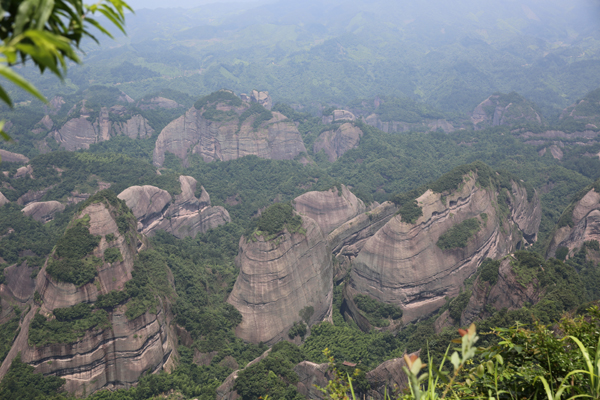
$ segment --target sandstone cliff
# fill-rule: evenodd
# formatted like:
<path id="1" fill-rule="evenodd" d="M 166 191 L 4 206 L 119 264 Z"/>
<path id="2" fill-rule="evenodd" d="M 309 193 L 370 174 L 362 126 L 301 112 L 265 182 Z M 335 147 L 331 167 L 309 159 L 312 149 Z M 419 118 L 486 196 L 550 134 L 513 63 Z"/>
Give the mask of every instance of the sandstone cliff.
<path id="1" fill-rule="evenodd" d="M 327 156 L 330 162 L 333 162 L 343 155 L 347 151 L 357 147 L 363 134 L 362 130 L 350 123 L 345 123 L 334 131 L 332 130 L 323 132 L 316 140 L 313 147 L 313 151 L 315 154 L 322 150 Z"/>
<path id="2" fill-rule="evenodd" d="M 359 199 L 345 186 L 341 185 L 339 189 L 335 187 L 330 190 L 320 192 L 316 191 L 308 192 L 294 199 L 293 203 L 294 207 L 301 215 L 305 215 L 316 221 L 325 236 L 344 223 L 362 213 L 366 210 L 364 203 Z"/>
<path id="3" fill-rule="evenodd" d="M 405 222 L 400 214 L 393 217 L 365 243 L 353 263 L 350 284 L 351 294 L 358 293 L 367 294 L 380 301 L 397 305 L 404 309 L 403 322 L 413 321 L 433 312 L 444 304 L 446 296 L 454 298 L 466 278 L 473 274 L 483 259 L 487 257 L 499 257 L 534 240 L 541 218 L 541 211 L 537 194 L 528 201 L 527 190 L 514 182 L 510 192 L 493 184 L 485 187 L 477 183 L 478 176 L 475 171 L 463 176 L 463 182 L 457 189 L 443 194 L 428 190 L 416 200 L 422 209 L 422 215 L 413 223 Z M 463 229 L 466 220 L 478 227 L 461 247 L 442 249 L 437 244 L 440 237 L 452 228 Z"/>
<path id="4" fill-rule="evenodd" d="M 167 191 L 151 186 L 135 186 L 128 188 L 119 194 L 118 198 L 124 200 L 138 221 L 138 231 L 150 236 L 159 230 L 164 230 L 179 238 L 188 236 L 195 237 L 198 233 L 202 233 L 231 221 L 229 214 L 226 209 L 220 206 L 211 206 L 210 197 L 202 186 L 200 199 L 195 197 L 197 182 L 193 177 L 185 176 L 179 176 L 182 192 L 173 199 Z"/>
<path id="5" fill-rule="evenodd" d="M 236 262 L 240 272 L 233 289 L 227 301 L 239 310 L 242 315 L 242 322 L 236 327 L 236 335 L 244 340 L 255 343 L 263 342 L 267 344 L 272 344 L 284 338 L 295 322 L 301 321 L 300 312 L 310 307 L 314 310 L 308 321 L 309 325 L 329 318 L 332 310 L 332 299 L 333 293 L 331 256 L 328 250 L 326 240 L 317 223 L 310 218 L 303 216 L 302 229 L 306 232 L 290 233 L 286 230 L 269 241 L 263 236 L 247 238 L 243 236 L 240 241 L 240 249 Z"/>
<path id="6" fill-rule="evenodd" d="M 558 248 L 565 247 L 569 249 L 569 255 L 573 255 L 573 250 L 582 246 L 585 241 L 594 240 L 600 241 L 600 194 L 598 190 L 599 186 L 597 181 L 592 187 L 587 188 L 582 197 L 573 203 L 566 209 L 561 217 L 553 235 L 551 239 L 546 253 L 547 257 L 554 257 Z"/>
<path id="7" fill-rule="evenodd" d="M 7 284 L 16 285 L 9 290 L 14 300 L 27 303 L 32 307 L 21 322 L 20 331 L 7 357 L 0 368 L 0 377 L 4 376 L 15 356 L 20 352 L 22 361 L 35 367 L 35 372 L 59 376 L 66 379 L 65 389 L 76 395 L 89 394 L 101 388 L 111 388 L 128 387 L 136 383 L 142 374 L 149 371 L 156 372 L 173 364 L 176 340 L 170 324 L 171 318 L 167 300 L 162 299 L 154 314 L 148 312 L 130 321 L 125 315 L 126 305 L 119 306 L 107 312 L 109 327 L 87 331 L 84 336 L 71 343 L 55 343 L 37 347 L 28 341 L 32 321 L 36 315 L 51 316 L 54 310 L 82 303 L 91 303 L 97 300 L 99 295 L 123 289 L 126 282 L 132 278 L 133 263 L 138 247 L 144 247 L 144 238 L 138 235 L 134 229 L 120 230 L 117 222 L 124 211 L 119 204 L 113 205 L 108 201 L 99 201 L 90 204 L 77 215 L 77 219 L 89 219 L 89 233 L 101 237 L 99 244 L 93 251 L 93 256 L 103 261 L 97 268 L 97 275 L 94 281 L 80 286 L 56 280 L 47 273 L 48 260 L 34 281 L 28 268 L 21 266 L 8 273 Z M 121 257 L 112 263 L 104 260 L 105 251 L 110 248 L 118 249 Z M 0 294 L 6 294 L 6 284 L 0 286 Z M 34 291 L 39 298 L 34 304 Z"/>
<path id="8" fill-rule="evenodd" d="M 512 125 L 522 123 L 532 123 L 542 124 L 541 114 L 537 110 L 535 105 L 514 92 L 509 94 L 495 94 L 486 99 L 476 107 L 471 116 L 471 120 L 475 126 L 482 128 L 487 126 Z"/>
<path id="9" fill-rule="evenodd" d="M 401 133 L 411 131 L 426 131 L 428 132 L 440 129 L 447 133 L 450 133 L 456 130 L 453 124 L 445 119 L 425 119 L 421 122 L 389 121 L 383 121 L 378 114 L 372 114 L 364 118 L 363 116 L 363 121 L 367 124 L 387 133 Z"/>
<path id="10" fill-rule="evenodd" d="M 198 154 L 207 162 L 218 160 L 226 161 L 236 159 L 248 155 L 255 155 L 262 158 L 284 160 L 289 160 L 306 151 L 301 135 L 293 122 L 287 121 L 283 115 L 277 112 L 261 115 L 271 115 L 269 119 L 255 126 L 259 114 L 244 114 L 250 107 L 250 103 L 242 102 L 236 98 L 240 103 L 233 101 L 228 103 L 220 101 L 204 104 L 199 110 L 192 106 L 184 115 L 167 125 L 160 134 L 157 140 L 154 152 L 153 161 L 156 166 L 162 166 L 167 152 L 174 154 L 186 164 L 188 154 Z"/>
<path id="11" fill-rule="evenodd" d="M 43 222 L 47 222 L 53 219 L 56 213 L 64 211 L 65 207 L 64 205 L 57 201 L 50 201 L 46 202 L 36 202 L 30 203 L 21 210 L 26 215 L 31 217 L 38 221 Z"/>

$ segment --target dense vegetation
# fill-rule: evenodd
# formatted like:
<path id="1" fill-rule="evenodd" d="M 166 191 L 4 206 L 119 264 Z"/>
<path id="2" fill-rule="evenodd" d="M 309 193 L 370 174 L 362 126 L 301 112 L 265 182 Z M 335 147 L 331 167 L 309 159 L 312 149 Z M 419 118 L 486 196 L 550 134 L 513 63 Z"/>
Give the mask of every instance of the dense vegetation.
<path id="1" fill-rule="evenodd" d="M 370 324 L 377 327 L 384 327 L 389 325 L 389 320 L 396 320 L 402 317 L 402 311 L 399 307 L 392 304 L 388 304 L 382 303 L 368 296 L 359 294 L 355 296 L 353 300 L 358 308 L 362 311 L 369 321 Z"/>
<path id="2" fill-rule="evenodd" d="M 479 231 L 481 224 L 478 218 L 469 218 L 453 226 L 447 231 L 441 235 L 437 243 L 436 243 L 439 248 L 443 250 L 448 250 L 466 247 L 469 239 Z"/>
<path id="3" fill-rule="evenodd" d="M 275 235 L 281 232 L 285 228 L 290 232 L 295 232 L 299 231 L 302 225 L 302 218 L 294 213 L 294 210 L 291 204 L 287 203 L 278 203 L 269 207 L 262 212 L 257 224 L 257 228 L 260 232 L 264 232 L 268 235 Z"/>

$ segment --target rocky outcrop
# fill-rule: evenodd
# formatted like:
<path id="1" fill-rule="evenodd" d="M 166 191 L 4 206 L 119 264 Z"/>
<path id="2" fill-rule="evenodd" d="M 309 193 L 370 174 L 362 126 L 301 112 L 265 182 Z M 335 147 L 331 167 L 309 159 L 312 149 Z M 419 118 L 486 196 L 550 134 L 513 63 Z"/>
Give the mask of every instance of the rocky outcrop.
<path id="1" fill-rule="evenodd" d="M 195 197 L 197 182 L 193 177 L 185 176 L 179 176 L 182 193 L 173 199 L 167 191 L 151 186 L 134 186 L 125 190 L 118 195 L 120 199 L 124 200 L 138 221 L 138 231 L 150 236 L 159 230 L 164 230 L 179 238 L 188 236 L 195 237 L 198 233 L 202 233 L 231 221 L 229 214 L 222 206 L 211 206 L 210 197 L 203 187 L 201 187 L 201 194 L 199 199 Z"/>
<path id="2" fill-rule="evenodd" d="M 510 311 L 522 308 L 526 303 L 535 304 L 540 300 L 544 292 L 536 279 L 526 285 L 522 285 L 511 264 L 511 257 L 509 256 L 502 260 L 499 267 L 497 282 L 492 285 L 488 282 L 482 280 L 481 275 L 476 279 L 472 288 L 472 294 L 468 304 L 462 313 L 460 323 L 461 326 L 467 326 L 478 319 L 490 316 L 490 307 L 497 311 L 505 308 Z"/>
<path id="3" fill-rule="evenodd" d="M 45 223 L 53 219 L 56 213 L 64 211 L 65 207 L 63 204 L 57 201 L 49 201 L 45 202 L 36 202 L 30 203 L 22 209 L 23 214 L 31 217 L 40 222 Z"/>
<path id="4" fill-rule="evenodd" d="M 26 176 L 28 176 L 33 179 L 33 169 L 31 165 L 26 165 L 28 166 L 19 167 L 13 177 L 15 179 L 22 178 Z"/>
<path id="5" fill-rule="evenodd" d="M 89 217 L 89 230 L 91 234 L 102 236 L 99 245 L 93 252 L 94 256 L 101 258 L 108 247 L 115 247 L 119 249 L 123 260 L 105 263 L 98 267 L 98 274 L 94 282 L 78 287 L 69 283 L 56 281 L 46 272 L 46 266 L 39 272 L 34 287 L 31 271 L 22 270 L 9 271 L 8 282 L 19 281 L 19 294 L 11 287 L 13 298 L 27 300 L 32 307 L 21 323 L 20 331 L 7 357 L 0 368 L 0 377 L 4 375 L 15 356 L 20 352 L 22 360 L 35 368 L 35 372 L 47 375 L 56 375 L 66 379 L 65 389 L 77 396 L 89 394 L 101 388 L 127 388 L 136 383 L 142 374 L 173 366 L 176 341 L 167 300 L 162 299 L 154 314 L 146 313 L 133 320 L 128 320 L 125 314 L 126 306 L 120 306 L 108 312 L 109 328 L 88 331 L 85 336 L 73 343 L 53 344 L 40 347 L 29 345 L 28 336 L 31 322 L 35 314 L 50 315 L 54 309 L 73 306 L 82 302 L 90 303 L 96 300 L 99 294 L 105 294 L 113 290 L 122 290 L 126 282 L 131 279 L 131 274 L 140 236 L 133 228 L 121 234 L 116 221 L 121 212 L 105 201 L 89 204 L 75 218 Z M 41 306 L 33 304 L 31 298 L 35 290 L 40 294 Z M 113 235 L 115 240 L 107 241 L 106 235 Z M 0 293 L 5 290 L 2 284 Z"/>
<path id="6" fill-rule="evenodd" d="M 539 200 L 536 194 L 528 202 L 526 190 L 517 185 L 509 196 L 508 215 L 500 213 L 498 190 L 493 184 L 486 188 L 476 184 L 477 173 L 463 176 L 464 181 L 460 188 L 444 195 L 429 190 L 417 199 L 423 213 L 413 224 L 404 221 L 401 215 L 394 216 L 365 243 L 354 261 L 351 273 L 350 288 L 357 293 L 366 294 L 380 301 L 398 305 L 403 309 L 403 322 L 413 321 L 431 313 L 445 304 L 445 298 L 456 296 L 464 280 L 475 272 L 482 260 L 487 257 L 499 257 L 535 238 L 541 216 Z M 440 236 L 459 223 L 475 217 L 479 223 L 479 230 L 472 235 L 465 247 L 443 250 L 437 244 Z"/>
<path id="7" fill-rule="evenodd" d="M 512 125 L 522 123 L 534 123 L 541 124 L 542 120 L 540 115 L 533 104 L 516 93 L 506 94 L 495 94 L 489 97 L 476 107 L 471 116 L 471 120 L 475 126 L 480 128 L 487 126 Z"/>
<path id="8" fill-rule="evenodd" d="M 85 117 L 69 119 L 59 130 L 54 132 L 53 135 L 54 139 L 66 150 L 72 151 L 80 149 L 88 149 L 90 145 L 98 142 L 98 134 L 92 123 Z"/>
<path id="9" fill-rule="evenodd" d="M 316 191 L 308 192 L 294 199 L 293 206 L 301 215 L 305 215 L 317 222 L 325 236 L 344 223 L 362 213 L 366 210 L 364 203 L 359 199 L 345 186 L 341 184 L 340 189 L 335 187 L 327 191 Z"/>
<path id="10" fill-rule="evenodd" d="M 235 400 L 240 397 L 236 391 L 233 388 L 239 372 L 261 361 L 267 357 L 272 349 L 267 349 L 262 355 L 251 361 L 246 365 L 246 367 L 240 370 L 237 370 L 230 374 L 220 386 L 216 390 L 216 400 Z"/>
<path id="11" fill-rule="evenodd" d="M 0 161 L 2 162 L 19 163 L 25 164 L 29 163 L 29 158 L 23 155 L 16 153 L 11 152 L 1 149 L 0 150 Z"/>
<path id="12" fill-rule="evenodd" d="M 336 160 L 349 150 L 357 147 L 363 134 L 361 129 L 350 123 L 345 123 L 336 130 L 325 131 L 316 140 L 313 147 L 313 152 L 316 154 L 322 150 L 327 156 L 329 161 L 332 162 Z"/>
<path id="13" fill-rule="evenodd" d="M 134 115 L 129 119 L 125 122 L 118 123 L 118 122 L 113 123 L 112 127 L 115 135 L 124 135 L 129 137 L 132 139 L 142 139 L 150 137 L 154 134 L 154 129 L 151 127 L 146 119 L 140 115 Z"/>
<path id="14" fill-rule="evenodd" d="M 408 377 L 402 367 L 406 367 L 406 362 L 403 357 L 387 360 L 365 375 L 370 385 L 370 389 L 368 392 L 367 397 L 372 399 L 383 400 L 391 397 L 391 393 L 402 393 L 408 386 Z M 410 354 L 409 356 L 419 356 L 421 351 Z"/>
<path id="15" fill-rule="evenodd" d="M 356 117 L 352 112 L 345 110 L 335 110 L 329 115 L 323 116 L 322 119 L 323 124 L 330 124 L 335 122 L 344 121 L 353 121 L 357 118 Z"/>
<path id="16" fill-rule="evenodd" d="M 330 380 L 334 377 L 329 368 L 329 364 L 325 363 L 321 364 L 317 364 L 309 361 L 302 361 L 294 367 L 294 371 L 298 376 L 298 382 L 296 385 L 298 392 L 308 399 L 324 399 L 324 394 L 316 387 L 325 388 Z"/>
<path id="17" fill-rule="evenodd" d="M 401 133 L 411 131 L 425 131 L 427 132 L 436 131 L 440 129 L 446 133 L 450 133 L 456 130 L 453 124 L 445 119 L 425 119 L 421 122 L 389 121 L 383 121 L 378 114 L 372 114 L 364 118 L 363 116 L 363 121 L 367 124 L 387 133 Z"/>
<path id="18" fill-rule="evenodd" d="M 555 231 L 549 244 L 547 252 L 547 257 L 554 257 L 557 249 L 560 247 L 567 247 L 569 250 L 569 256 L 573 254 L 574 249 L 579 248 L 587 241 L 594 240 L 600 241 L 600 194 L 596 190 L 598 185 L 596 182 L 595 187 L 589 189 L 582 198 L 572 204 L 564 213 L 559 222 L 559 225 Z"/>
<path id="19" fill-rule="evenodd" d="M 226 161 L 236 159 L 248 155 L 255 155 L 261 158 L 283 160 L 292 160 L 299 154 L 306 151 L 302 138 L 295 124 L 289 121 L 281 114 L 273 111 L 271 120 L 262 123 L 256 128 L 252 125 L 257 115 L 252 115 L 241 122 L 238 117 L 249 107 L 249 103 L 242 103 L 241 107 L 218 103 L 215 107 L 228 116 L 212 120 L 204 117 L 205 109 L 199 110 L 192 106 L 184 115 L 167 125 L 162 131 L 157 139 L 153 157 L 154 166 L 162 166 L 167 152 L 174 154 L 186 164 L 188 154 L 198 154 L 207 162 L 217 160 Z"/>
<path id="20" fill-rule="evenodd" d="M 10 202 L 0 191 L 0 207 L 1 207 L 6 204 Z"/>
<path id="21" fill-rule="evenodd" d="M 332 299 L 333 293 L 331 256 L 328 250 L 326 240 L 317 223 L 304 215 L 302 229 L 306 232 L 290 233 L 286 230 L 273 239 L 267 241 L 264 236 L 241 238 L 239 252 L 236 263 L 240 271 L 233 289 L 227 301 L 239 310 L 242 316 L 242 321 L 236 328 L 236 335 L 246 341 L 254 343 L 262 342 L 272 344 L 284 338 L 294 323 L 301 320 L 300 312 L 310 306 L 314 310 L 308 321 L 309 326 L 330 317 L 332 309 Z"/>
<path id="22" fill-rule="evenodd" d="M 261 105 L 268 110 L 271 110 L 273 105 L 272 100 L 267 91 L 262 91 L 254 90 L 248 95 L 244 93 L 239 96 L 243 101 L 257 103 Z"/>
<path id="23" fill-rule="evenodd" d="M 40 201 L 43 197 L 50 189 L 51 188 L 48 188 L 37 191 L 30 190 L 17 199 L 17 204 L 21 205 L 23 206 L 32 203 L 30 202 L 35 202 Z"/>

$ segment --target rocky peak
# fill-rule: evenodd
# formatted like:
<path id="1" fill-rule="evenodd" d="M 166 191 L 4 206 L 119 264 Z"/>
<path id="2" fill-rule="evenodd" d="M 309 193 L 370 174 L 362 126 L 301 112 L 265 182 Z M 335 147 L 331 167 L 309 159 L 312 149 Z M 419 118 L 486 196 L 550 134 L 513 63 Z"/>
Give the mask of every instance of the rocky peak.
<path id="1" fill-rule="evenodd" d="M 262 91 L 254 90 L 248 95 L 243 93 L 239 96 L 243 101 L 256 103 L 262 105 L 265 109 L 270 110 L 272 109 L 272 100 L 270 96 L 268 91 Z"/>
<path id="2" fill-rule="evenodd" d="M 357 147 L 363 135 L 363 131 L 352 123 L 344 123 L 336 130 L 331 130 L 323 132 L 316 140 L 313 147 L 313 151 L 315 154 L 323 150 L 327 156 L 329 161 L 333 162 L 343 155 L 347 151 Z"/>
<path id="3" fill-rule="evenodd" d="M 210 197 L 202 186 L 200 199 L 195 196 L 197 181 L 191 176 L 180 176 L 181 193 L 173 198 L 167 191 L 151 186 L 133 186 L 126 189 L 118 195 L 118 198 L 124 200 L 138 221 L 138 231 L 150 236 L 159 230 L 164 230 L 179 238 L 190 236 L 194 237 L 198 233 L 202 233 L 231 221 L 228 211 L 220 206 L 211 206 Z"/>
<path id="4" fill-rule="evenodd" d="M 159 135 L 154 152 L 153 161 L 156 166 L 163 166 L 166 151 L 173 154 L 187 164 L 188 154 L 198 154 L 207 162 L 218 160 L 226 161 L 249 155 L 255 155 L 262 158 L 283 160 L 295 158 L 300 152 L 306 152 L 302 138 L 295 124 L 289 121 L 279 112 L 271 112 L 261 106 L 253 106 L 249 103 L 244 102 L 230 91 L 219 91 L 201 99 L 182 116 L 168 124 Z"/>
<path id="5" fill-rule="evenodd" d="M 471 120 L 475 126 L 482 128 L 486 126 L 512 125 L 522 123 L 532 123 L 542 124 L 541 113 L 537 111 L 537 107 L 532 103 L 516 93 L 513 92 L 509 94 L 496 93 L 486 99 L 476 107 L 471 116 Z"/>
<path id="6" fill-rule="evenodd" d="M 528 196 L 527 190 L 517 182 L 494 183 L 496 174 L 485 165 L 470 166 L 468 171 L 460 168 L 443 177 L 415 200 L 403 200 L 399 214 L 393 217 L 365 243 L 353 263 L 351 274 L 350 287 L 353 293 L 366 294 L 382 302 L 400 306 L 404 310 L 403 321 L 409 322 L 429 314 L 444 305 L 446 296 L 454 298 L 466 278 L 473 274 L 483 259 L 503 255 L 535 239 L 541 216 L 539 199 L 535 194 Z M 450 181 L 463 173 L 462 182 L 453 187 Z"/>

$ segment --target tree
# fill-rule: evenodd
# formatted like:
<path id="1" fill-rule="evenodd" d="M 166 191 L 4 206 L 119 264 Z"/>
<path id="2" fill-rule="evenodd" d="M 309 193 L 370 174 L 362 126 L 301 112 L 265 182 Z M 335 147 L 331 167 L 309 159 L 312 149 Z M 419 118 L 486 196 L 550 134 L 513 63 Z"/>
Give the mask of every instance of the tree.
<path id="1" fill-rule="evenodd" d="M 98 13 L 124 33 L 125 17 L 125 10 L 134 11 L 124 0 L 100 0 L 91 5 L 84 5 L 82 0 L 0 0 L 0 41 L 0 75 L 9 81 L 42 101 L 47 102 L 46 98 L 29 82 L 11 68 L 31 61 L 42 73 L 47 69 L 63 80 L 67 69 L 66 60 L 81 63 L 78 53 L 82 39 L 90 38 L 98 43 L 97 37 L 89 30 L 94 28 L 102 34 L 112 37 L 109 31 L 94 18 Z M 12 107 L 12 100 L 4 88 L 0 84 L 0 100 Z M 3 131 L 4 121 L 0 121 L 0 136 L 7 140 L 11 138 Z"/>

